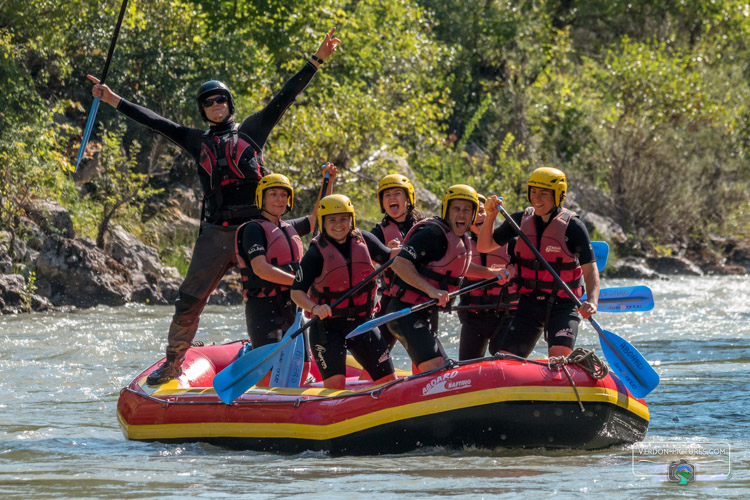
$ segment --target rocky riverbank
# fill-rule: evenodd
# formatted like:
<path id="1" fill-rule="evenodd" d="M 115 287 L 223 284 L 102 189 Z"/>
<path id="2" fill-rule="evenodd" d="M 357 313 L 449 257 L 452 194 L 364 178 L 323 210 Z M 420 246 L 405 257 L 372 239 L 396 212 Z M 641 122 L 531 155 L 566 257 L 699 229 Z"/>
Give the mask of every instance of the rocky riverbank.
<path id="1" fill-rule="evenodd" d="M 25 238 L 12 241 L 9 233 L 0 231 L 0 310 L 3 314 L 93 307 L 99 304 L 117 306 L 132 302 L 151 304 L 170 304 L 175 301 L 181 278 L 175 268 L 162 265 L 155 248 L 146 245 L 119 226 L 115 226 L 108 236 L 104 249 L 99 249 L 90 238 L 76 237 L 70 214 L 57 203 L 36 199 L 27 209 L 21 223 Z M 675 249 L 672 256 L 627 256 L 616 260 L 611 258 L 603 274 L 612 278 L 665 279 L 675 275 L 700 275 L 711 274 L 744 275 L 750 272 L 750 242 L 716 238 L 709 246 Z M 615 249 L 624 248 L 627 239 L 623 231 L 610 219 L 582 209 L 575 202 L 575 196 L 571 196 L 567 204 L 579 213 L 582 219 Z M 224 278 L 210 300 L 211 304 L 238 304 L 242 302 L 239 274 L 233 271 Z M 190 218 L 180 212 L 179 217 L 183 222 Z M 11 259 L 10 244 L 15 258 Z M 196 230 L 198 221 L 193 220 Z"/>

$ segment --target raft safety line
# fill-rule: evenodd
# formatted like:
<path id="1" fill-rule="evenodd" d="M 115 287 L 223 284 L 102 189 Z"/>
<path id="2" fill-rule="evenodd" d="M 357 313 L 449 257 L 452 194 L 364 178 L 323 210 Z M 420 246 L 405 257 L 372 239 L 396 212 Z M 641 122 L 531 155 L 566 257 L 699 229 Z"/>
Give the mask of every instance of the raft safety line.
<path id="1" fill-rule="evenodd" d="M 566 364 L 575 364 L 588 373 L 593 378 L 597 380 L 604 378 L 608 373 L 608 367 L 595 355 L 594 350 L 586 350 L 579 347 L 570 353 L 567 358 L 563 356 L 551 357 L 548 361 L 548 366 L 550 370 L 564 371 L 575 392 L 578 403 L 582 413 L 586 413 L 580 396 L 576 386 L 567 368 Z"/>
<path id="2" fill-rule="evenodd" d="M 302 403 L 356 397 L 369 396 L 374 399 L 379 399 L 383 392 L 394 385 L 407 381 L 430 376 L 437 372 L 444 370 L 450 370 L 462 366 L 479 363 L 488 359 L 488 358 L 481 358 L 459 361 L 447 357 L 445 365 L 389 382 L 379 387 L 360 392 L 350 392 L 346 394 L 331 396 L 314 396 L 307 398 L 298 398 L 294 400 L 280 400 L 276 401 L 262 400 L 237 400 L 225 406 L 255 404 L 292 404 L 295 408 L 299 407 Z M 563 365 L 567 363 L 578 364 L 581 368 L 590 373 L 593 378 L 598 379 L 603 378 L 608 372 L 607 366 L 601 362 L 593 352 L 578 348 L 567 359 L 563 358 Z M 149 400 L 163 404 L 165 407 L 169 405 L 215 405 L 224 403 L 213 401 L 180 401 L 171 396 L 160 398 L 124 386 L 123 391 L 127 391 Z M 499 360 L 508 359 L 532 363 L 552 369 L 558 369 L 554 357 L 547 362 L 531 360 L 512 354 L 499 353 L 489 358 Z M 574 387 L 579 404 L 583 410 L 581 399 L 569 372 L 565 369 L 566 374 Z"/>

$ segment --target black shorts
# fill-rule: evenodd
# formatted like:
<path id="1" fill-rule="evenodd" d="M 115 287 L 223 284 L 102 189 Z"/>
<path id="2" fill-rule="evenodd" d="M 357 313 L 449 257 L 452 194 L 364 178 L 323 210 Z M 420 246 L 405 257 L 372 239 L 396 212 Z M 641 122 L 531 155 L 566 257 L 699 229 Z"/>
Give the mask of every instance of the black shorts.
<path id="1" fill-rule="evenodd" d="M 495 354 L 500 340 L 504 335 L 514 315 L 508 312 L 482 311 L 477 312 L 466 310 L 459 310 L 458 315 L 461 325 L 459 355 L 459 361 L 484 357 L 489 345 L 489 354 Z"/>
<path id="2" fill-rule="evenodd" d="M 413 313 L 388 323 L 390 329 L 393 334 L 403 345 L 414 364 L 418 365 L 424 362 L 437 357 L 447 358 L 445 351 L 438 338 L 438 308 L 434 306 Z M 386 312 L 390 313 L 413 306 L 413 304 L 407 304 L 396 298 L 392 298 Z"/>
<path id="3" fill-rule="evenodd" d="M 545 319 L 548 313 L 549 298 L 545 295 L 521 295 L 516 313 L 507 330 L 497 344 L 497 349 L 521 356 L 525 358 L 530 355 L 539 339 L 545 331 Z M 549 315 L 545 336 L 548 346 L 564 346 L 573 349 L 577 336 L 580 318 L 576 311 L 577 306 L 572 300 L 555 296 Z"/>
<path id="4" fill-rule="evenodd" d="M 366 318 L 350 321 L 346 318 L 327 318 L 318 322 L 310 328 L 309 337 L 313 357 L 324 380 L 336 375 L 346 375 L 346 354 L 348 349 L 357 362 L 365 369 L 373 380 L 377 380 L 394 373 L 394 367 L 390 355 L 388 347 L 377 329 L 350 339 L 345 339 L 346 335 L 359 325 L 368 319 Z"/>
<path id="5" fill-rule="evenodd" d="M 256 297 L 248 297 L 245 306 L 245 319 L 251 344 L 254 348 L 273 343 L 279 342 L 294 322 L 297 306 L 291 300 L 289 291 L 286 291 L 277 296 L 260 298 Z M 305 361 L 310 361 L 309 349 L 305 349 Z M 305 340 L 308 332 L 304 332 Z"/>

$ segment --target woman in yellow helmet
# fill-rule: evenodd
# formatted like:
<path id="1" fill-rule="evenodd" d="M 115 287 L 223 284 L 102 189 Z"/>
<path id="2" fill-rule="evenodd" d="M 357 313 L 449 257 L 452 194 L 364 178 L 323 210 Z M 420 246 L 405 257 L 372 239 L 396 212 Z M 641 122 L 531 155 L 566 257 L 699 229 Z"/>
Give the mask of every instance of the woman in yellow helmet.
<path id="1" fill-rule="evenodd" d="M 492 270 L 471 263 L 471 240 L 467 234 L 476 217 L 479 203 L 476 191 L 468 185 L 459 184 L 449 187 L 442 199 L 440 216 L 424 219 L 416 224 L 407 234 L 404 245 L 394 262 L 393 267 L 396 277 L 391 288 L 392 296 L 387 312 L 393 312 L 434 299 L 438 299 L 438 304 L 390 322 L 391 331 L 404 346 L 419 371 L 426 371 L 445 365 L 446 354 L 438 338 L 438 307 L 445 307 L 449 299 L 449 293 L 461 287 L 463 276 L 470 270 L 478 276 L 488 278 L 505 274 L 504 268 Z"/>
<path id="2" fill-rule="evenodd" d="M 390 174 L 383 177 L 378 184 L 377 194 L 379 205 L 384 216 L 381 222 L 375 225 L 371 231 L 373 235 L 390 248 L 400 248 L 408 232 L 414 224 L 424 218 L 421 212 L 416 206 L 416 198 L 414 186 L 408 177 L 400 174 Z M 391 299 L 390 286 L 393 280 L 393 271 L 389 269 L 382 274 L 381 299 L 381 309 L 376 316 L 383 315 Z M 387 326 L 380 331 L 391 349 L 395 344 L 396 340 Z"/>
<path id="3" fill-rule="evenodd" d="M 515 317 L 498 345 L 498 350 L 528 358 L 543 332 L 548 343 L 548 356 L 567 356 L 572 350 L 577 336 L 580 319 L 578 312 L 586 319 L 596 312 L 600 285 L 597 266 L 587 229 L 575 213 L 562 207 L 567 192 L 567 182 L 563 172 L 555 168 L 543 167 L 533 171 L 527 184 L 527 198 L 531 206 L 511 216 L 531 242 L 578 298 L 582 297 L 585 288 L 588 298 L 579 310 L 573 300 L 558 286 L 550 273 L 538 263 L 532 250 L 520 239 L 516 242 L 514 254 L 517 267 L 516 281 L 519 287 L 519 300 Z M 517 236 L 507 221 L 493 231 L 492 227 L 498 213 L 499 197 L 493 196 L 486 202 L 487 220 L 478 237 L 478 251 L 488 252 L 511 241 Z"/>
<path id="4" fill-rule="evenodd" d="M 303 257 L 291 293 L 292 300 L 311 315 L 317 316 L 322 319 L 310 328 L 309 337 L 314 359 L 323 378 L 324 387 L 332 389 L 344 389 L 346 380 L 346 353 L 348 349 L 376 383 L 394 380 L 394 368 L 389 353 L 389 349 L 378 330 L 347 340 L 346 335 L 354 328 L 371 318 L 379 307 L 375 282 L 333 309 L 329 306 L 373 272 L 373 262 L 383 264 L 399 249 L 389 249 L 370 233 L 357 228 L 354 208 L 348 197 L 336 193 L 320 200 L 317 215 L 321 233 L 313 239 L 309 248 Z"/>
<path id="5" fill-rule="evenodd" d="M 316 222 L 317 202 L 313 214 L 286 221 L 281 217 L 294 209 L 294 190 L 288 178 L 280 174 L 268 174 L 261 179 L 256 190 L 255 203 L 261 210 L 261 216 L 240 226 L 236 232 L 235 249 L 242 279 L 243 293 L 246 299 L 245 316 L 249 337 L 254 348 L 280 341 L 285 331 L 293 324 L 296 307 L 291 300 L 290 292 L 303 252 L 300 236 L 312 233 Z M 326 194 L 330 194 L 338 168 L 327 162 L 322 172 L 331 175 Z M 258 385 L 267 385 L 268 379 L 263 379 Z M 323 193 L 319 193 L 319 201 Z"/>

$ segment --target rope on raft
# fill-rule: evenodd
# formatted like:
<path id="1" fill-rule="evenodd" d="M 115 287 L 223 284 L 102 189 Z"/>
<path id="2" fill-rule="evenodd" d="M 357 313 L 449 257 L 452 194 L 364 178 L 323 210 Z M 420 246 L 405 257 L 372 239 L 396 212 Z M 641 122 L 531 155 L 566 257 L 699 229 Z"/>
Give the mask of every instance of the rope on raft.
<path id="1" fill-rule="evenodd" d="M 608 366 L 596 355 L 594 350 L 588 350 L 581 348 L 577 348 L 566 357 L 562 356 L 552 357 L 548 360 L 548 365 L 550 370 L 564 371 L 566 374 L 570 383 L 574 390 L 581 412 L 585 411 L 577 388 L 568 370 L 566 365 L 571 364 L 577 365 L 582 369 L 590 374 L 591 377 L 597 380 L 605 378 L 609 371 Z"/>

